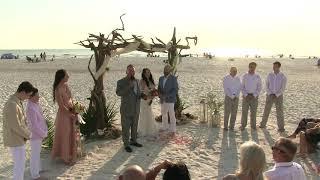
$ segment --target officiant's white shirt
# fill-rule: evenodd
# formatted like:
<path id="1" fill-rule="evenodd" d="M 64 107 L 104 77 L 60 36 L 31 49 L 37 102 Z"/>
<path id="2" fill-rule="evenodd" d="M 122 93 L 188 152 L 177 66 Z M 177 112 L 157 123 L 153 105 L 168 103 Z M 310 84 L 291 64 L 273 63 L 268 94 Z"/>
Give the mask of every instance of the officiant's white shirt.
<path id="1" fill-rule="evenodd" d="M 168 76 L 166 77 L 164 77 L 163 84 L 163 89 L 165 86 L 165 84 L 168 78 Z"/>

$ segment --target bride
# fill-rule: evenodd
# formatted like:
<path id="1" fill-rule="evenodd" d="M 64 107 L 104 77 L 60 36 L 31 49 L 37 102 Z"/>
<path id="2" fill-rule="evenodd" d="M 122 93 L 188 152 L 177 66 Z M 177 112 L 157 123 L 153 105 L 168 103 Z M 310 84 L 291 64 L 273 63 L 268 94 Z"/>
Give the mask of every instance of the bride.
<path id="1" fill-rule="evenodd" d="M 140 114 L 138 126 L 138 132 L 139 136 L 142 136 L 155 137 L 157 130 L 156 124 L 152 110 L 152 104 L 154 96 L 154 94 L 152 93 L 155 89 L 155 85 L 154 80 L 150 71 L 148 68 L 144 68 L 142 72 L 142 78 L 140 81 L 140 88 L 142 93 L 146 95 L 144 99 L 141 99 L 140 108 Z"/>

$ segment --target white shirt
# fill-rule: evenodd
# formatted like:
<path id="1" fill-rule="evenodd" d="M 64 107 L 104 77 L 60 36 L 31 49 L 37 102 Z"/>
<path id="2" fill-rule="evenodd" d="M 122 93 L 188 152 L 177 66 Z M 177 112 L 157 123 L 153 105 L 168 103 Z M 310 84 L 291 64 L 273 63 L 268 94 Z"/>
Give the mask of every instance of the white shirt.
<path id="1" fill-rule="evenodd" d="M 168 78 L 168 76 L 165 76 L 163 82 L 163 89 L 165 86 L 165 84 Z"/>
<path id="2" fill-rule="evenodd" d="M 262 86 L 261 79 L 259 75 L 255 73 L 253 74 L 247 73 L 243 75 L 242 80 L 242 93 L 245 97 L 246 96 L 249 94 L 253 94 L 255 98 L 256 97 L 259 96 L 260 92 L 261 92 Z"/>
<path id="3" fill-rule="evenodd" d="M 233 77 L 229 74 L 230 75 L 226 75 L 223 79 L 223 86 L 225 95 L 233 99 L 235 97 L 239 97 L 240 92 L 241 88 L 241 84 L 240 79 L 238 76 Z"/>
<path id="4" fill-rule="evenodd" d="M 287 79 L 283 73 L 281 72 L 280 72 L 276 74 L 273 72 L 272 72 L 268 74 L 266 82 L 266 90 L 268 95 L 273 94 L 275 94 L 278 98 L 278 96 L 282 95 L 285 89 L 287 81 Z"/>
<path id="5" fill-rule="evenodd" d="M 137 95 L 138 91 L 138 85 L 137 80 L 133 80 L 134 85 L 133 89 L 135 94 Z"/>
<path id="6" fill-rule="evenodd" d="M 267 180 L 306 180 L 306 177 L 303 168 L 298 163 L 292 162 L 283 162 L 281 163 L 276 163 L 274 167 L 271 169 L 265 172 L 265 176 L 269 179 Z"/>

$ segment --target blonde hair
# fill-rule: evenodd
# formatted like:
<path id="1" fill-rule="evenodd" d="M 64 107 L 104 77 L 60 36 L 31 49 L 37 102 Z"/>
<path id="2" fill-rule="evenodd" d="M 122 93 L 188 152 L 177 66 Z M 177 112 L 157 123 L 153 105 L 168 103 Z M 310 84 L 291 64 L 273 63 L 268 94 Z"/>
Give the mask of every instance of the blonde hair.
<path id="1" fill-rule="evenodd" d="M 266 159 L 264 151 L 262 147 L 256 143 L 252 141 L 247 141 L 240 146 L 240 165 L 239 163 L 240 168 L 238 174 L 242 174 L 252 178 L 254 180 L 263 180 L 264 178 L 263 172 L 264 172 L 266 164 Z"/>

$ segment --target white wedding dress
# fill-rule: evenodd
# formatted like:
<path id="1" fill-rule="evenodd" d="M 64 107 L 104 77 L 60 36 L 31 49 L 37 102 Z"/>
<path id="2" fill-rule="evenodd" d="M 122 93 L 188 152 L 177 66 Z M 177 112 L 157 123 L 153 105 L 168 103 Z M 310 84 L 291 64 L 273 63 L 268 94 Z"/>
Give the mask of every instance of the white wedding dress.
<path id="1" fill-rule="evenodd" d="M 150 106 L 149 103 L 150 103 L 152 99 L 149 97 L 147 100 L 141 99 L 140 108 L 140 114 L 138 124 L 138 135 L 141 137 L 145 136 L 150 137 L 155 137 L 157 133 L 157 127 L 152 110 L 152 108 L 153 102 Z M 144 82 L 140 82 L 140 86 L 141 90 L 144 94 L 149 95 L 151 90 L 146 86 Z M 152 85 L 151 89 L 155 88 L 154 87 L 154 85 Z"/>

